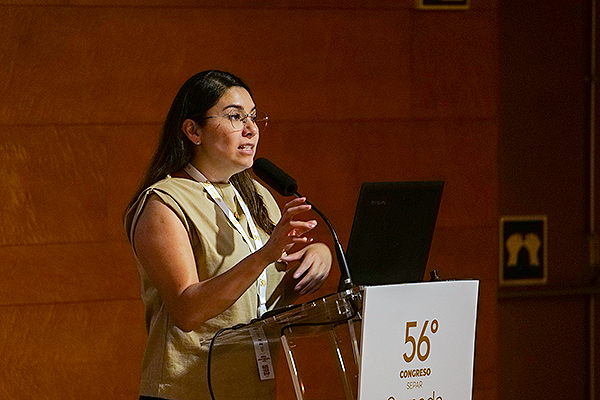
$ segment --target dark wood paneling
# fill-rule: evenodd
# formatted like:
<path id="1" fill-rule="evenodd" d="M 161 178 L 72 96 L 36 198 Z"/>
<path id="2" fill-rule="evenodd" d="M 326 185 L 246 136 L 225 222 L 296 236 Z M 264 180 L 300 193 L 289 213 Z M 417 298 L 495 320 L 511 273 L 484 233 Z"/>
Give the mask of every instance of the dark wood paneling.
<path id="1" fill-rule="evenodd" d="M 72 128 L 57 128 L 50 126 L 2 127 L 2 138 L 0 142 L 0 174 L 3 186 L 0 214 L 4 223 L 0 225 L 0 244 L 7 245 L 100 241 L 106 236 L 107 198 L 107 183 L 103 172 L 108 164 L 106 140 L 101 129 L 91 126 Z"/>
<path id="2" fill-rule="evenodd" d="M 441 179 L 447 181 L 437 226 L 459 225 L 484 226 L 493 227 L 496 223 L 496 140 L 497 130 L 493 120 L 459 121 L 451 120 L 412 121 L 396 120 L 337 123 L 275 123 L 263 134 L 259 147 L 259 155 L 270 159 L 298 180 L 300 193 L 309 197 L 318 207 L 323 210 L 343 233 L 342 237 L 347 239 L 361 183 L 367 181 L 388 181 Z"/>
<path id="3" fill-rule="evenodd" d="M 42 245 L 0 246 L 0 305 L 12 305 L 42 303 L 75 302 L 108 299 L 140 299 L 140 280 L 131 250 L 126 242 L 101 242 L 99 243 L 71 243 Z"/>
<path id="4" fill-rule="evenodd" d="M 590 1 L 551 2 L 506 0 L 499 3 L 500 94 L 499 211 L 502 215 L 546 215 L 548 219 L 548 285 L 539 289 L 539 296 L 528 296 L 529 288 L 524 288 L 519 299 L 502 299 L 499 303 L 499 397 L 504 398 L 544 398 L 551 399 L 574 398 L 590 399 L 589 388 L 589 299 L 584 296 L 561 294 L 542 296 L 546 289 L 591 285 L 588 240 L 590 230 L 589 211 L 589 118 L 587 86 L 589 79 Z M 597 324 L 593 335 L 598 336 Z"/>
<path id="5" fill-rule="evenodd" d="M 49 6 L 78 6 L 87 7 L 91 6 L 144 8 L 151 7 L 174 7 L 236 9 L 242 8 L 261 9 L 289 9 L 293 10 L 302 9 L 345 9 L 349 10 L 374 9 L 389 9 L 412 8 L 415 0 L 356 0 L 349 2 L 341 2 L 337 0 L 265 0 L 258 2 L 247 0 L 231 0 L 226 3 L 216 3 L 211 0 L 145 0 L 141 1 L 129 0 L 79 0 L 75 1 L 69 0 L 0 0 L 0 5 L 26 5 Z M 471 0 L 471 10 L 497 8 L 497 0 Z"/>
<path id="6" fill-rule="evenodd" d="M 254 87 L 257 100 L 277 119 L 315 119 L 378 118 L 389 115 L 409 115 L 409 10 L 362 11 L 358 13 L 344 10 L 315 11 L 311 10 L 242 10 L 232 14 L 230 10 L 95 8 L 5 7 L 1 16 L 0 51 L 8 62 L 1 64 L 0 84 L 5 100 L 0 107 L 0 124 L 65 124 L 158 122 L 162 120 L 177 89 L 193 73 L 209 68 L 223 68 L 241 75 Z"/>
<path id="7" fill-rule="evenodd" d="M 160 129 L 159 125 L 132 124 L 111 126 L 6 126 L 1 128 L 2 134 L 0 141 L 0 173 L 3 183 L 3 190 L 0 194 L 0 216 L 4 222 L 0 227 L 0 244 L 7 245 L 84 242 L 122 241 L 126 239 L 121 217 L 139 182 L 153 152 Z"/>
<path id="8" fill-rule="evenodd" d="M 508 1 L 501 7 L 502 69 L 502 106 L 500 146 L 500 212 L 505 215 L 544 214 L 548 216 L 549 242 L 549 282 L 556 284 L 575 284 L 588 278 L 587 235 L 589 231 L 588 212 L 588 162 L 587 157 L 588 137 L 585 85 L 586 61 L 586 1 L 578 1 L 568 4 L 553 1 L 545 7 L 535 7 L 535 2 Z"/>
<path id="9" fill-rule="evenodd" d="M 101 128 L 106 135 L 109 161 L 103 173 L 106 177 L 107 187 L 107 211 L 108 217 L 105 222 L 108 226 L 107 239 L 118 241 L 126 241 L 126 235 L 122 220 L 125 210 L 141 181 L 154 152 L 156 147 L 161 125 L 152 125 L 134 124 L 132 125 L 102 126 Z"/>
<path id="10" fill-rule="evenodd" d="M 475 118 L 484 117 L 488 118 L 497 116 L 497 91 L 496 80 L 498 63 L 496 30 L 491 28 L 496 26 L 496 15 L 494 11 L 473 13 L 413 12 L 411 19 L 412 61 L 411 109 L 413 117 L 466 117 Z"/>
<path id="11" fill-rule="evenodd" d="M 146 336 L 142 319 L 143 307 L 138 299 L 134 301 L 99 302 L 26 306 L 1 306 L 0 312 L 0 367 L 3 372 L 0 381 L 0 397 L 7 400 L 34 399 L 38 398 L 51 399 L 136 399 L 144 342 Z"/>
<path id="12" fill-rule="evenodd" d="M 374 9 L 395 9 L 412 7 L 414 0 L 379 0 L 375 1 L 363 0 L 357 0 L 350 2 L 341 2 L 334 0 L 265 0 L 258 2 L 247 0 L 231 0 L 225 3 L 220 3 L 210 0 L 145 0 L 139 1 L 129 0 L 14 0 L 0 0 L 0 4 L 15 5 L 54 6 L 79 7 L 117 7 L 140 8 L 186 8 L 209 9 L 253 9 L 257 10 L 270 9 L 290 9 L 294 10 L 311 9 L 344 9 L 351 10 Z M 496 0 L 482 0 L 477 2 L 480 7 L 494 2 Z"/>
<path id="13" fill-rule="evenodd" d="M 586 389 L 587 369 L 586 333 L 580 328 L 586 325 L 585 302 L 584 298 L 557 299 L 522 299 L 504 300 L 499 308 L 499 318 L 503 327 L 499 345 L 501 350 L 499 356 L 500 371 L 499 378 L 499 399 L 524 398 L 557 399 L 567 397 L 575 399 L 585 399 L 589 397 Z"/>

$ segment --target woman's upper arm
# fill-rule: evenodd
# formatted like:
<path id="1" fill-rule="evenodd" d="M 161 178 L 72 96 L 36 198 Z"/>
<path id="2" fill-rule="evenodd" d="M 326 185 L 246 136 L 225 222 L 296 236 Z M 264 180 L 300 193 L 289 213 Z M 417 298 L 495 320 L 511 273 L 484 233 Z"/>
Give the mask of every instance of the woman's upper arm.
<path id="1" fill-rule="evenodd" d="M 170 313 L 177 315 L 180 308 L 177 303 L 179 297 L 188 287 L 198 282 L 198 277 L 194 255 L 187 231 L 182 222 L 172 209 L 162 202 L 156 195 L 152 195 L 148 199 L 138 219 L 133 235 L 132 242 L 139 261 L 151 280 L 156 286 Z"/>

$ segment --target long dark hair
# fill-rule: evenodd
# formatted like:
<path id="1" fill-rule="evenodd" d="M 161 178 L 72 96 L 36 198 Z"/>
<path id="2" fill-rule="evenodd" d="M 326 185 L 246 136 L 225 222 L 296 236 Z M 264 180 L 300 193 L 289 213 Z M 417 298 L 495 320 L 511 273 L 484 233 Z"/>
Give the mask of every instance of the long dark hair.
<path id="1" fill-rule="evenodd" d="M 242 79 L 224 71 L 209 70 L 194 75 L 183 84 L 176 96 L 167 115 L 157 149 L 151 161 L 144 178 L 128 205 L 128 210 L 134 205 L 138 197 L 146 188 L 163 179 L 168 175 L 180 170 L 192 160 L 194 153 L 194 145 L 184 134 L 182 130 L 183 122 L 189 118 L 203 124 L 207 111 L 215 105 L 227 90 L 233 87 L 243 87 L 251 96 L 251 91 Z M 262 198 L 258 193 L 248 170 L 232 175 L 231 182 L 238 191 L 249 208 L 254 219 L 259 227 L 263 229 L 266 233 L 271 234 L 274 228 L 274 224 L 270 218 Z"/>

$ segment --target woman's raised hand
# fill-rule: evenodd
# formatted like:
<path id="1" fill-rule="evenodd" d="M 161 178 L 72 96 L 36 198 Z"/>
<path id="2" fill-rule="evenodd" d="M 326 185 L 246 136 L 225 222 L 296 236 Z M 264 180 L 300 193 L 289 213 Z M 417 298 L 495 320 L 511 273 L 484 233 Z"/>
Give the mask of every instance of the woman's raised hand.
<path id="1" fill-rule="evenodd" d="M 275 227 L 270 237 L 261 250 L 266 253 L 270 263 L 278 260 L 296 244 L 303 244 L 310 243 L 313 239 L 304 235 L 313 229 L 317 226 L 317 220 L 312 220 L 304 221 L 295 219 L 296 216 L 310 210 L 311 206 L 305 203 L 306 199 L 303 197 L 296 198 L 286 203 L 283 209 L 281 218 Z"/>

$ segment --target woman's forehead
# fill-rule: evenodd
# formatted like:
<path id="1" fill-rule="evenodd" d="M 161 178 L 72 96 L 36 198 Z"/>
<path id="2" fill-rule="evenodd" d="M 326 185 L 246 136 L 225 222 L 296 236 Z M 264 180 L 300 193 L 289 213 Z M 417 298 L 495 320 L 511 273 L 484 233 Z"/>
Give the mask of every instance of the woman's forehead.
<path id="1" fill-rule="evenodd" d="M 247 90 L 241 87 L 234 86 L 228 89 L 221 97 L 215 106 L 215 108 L 219 109 L 220 111 L 224 111 L 232 109 L 236 109 L 246 111 L 250 111 L 256 108 L 254 102 L 252 98 Z"/>

